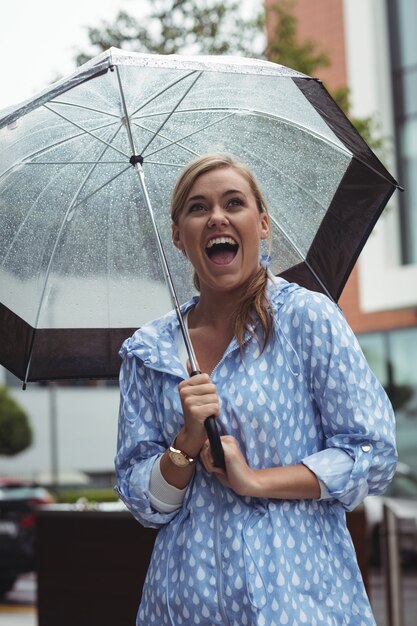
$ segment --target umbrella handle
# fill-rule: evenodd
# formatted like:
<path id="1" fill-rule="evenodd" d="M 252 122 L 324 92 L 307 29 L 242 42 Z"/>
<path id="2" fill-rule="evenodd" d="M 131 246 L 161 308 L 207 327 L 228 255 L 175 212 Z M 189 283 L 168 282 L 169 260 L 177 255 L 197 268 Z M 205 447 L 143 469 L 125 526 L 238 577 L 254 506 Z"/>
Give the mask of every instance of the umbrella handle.
<path id="1" fill-rule="evenodd" d="M 204 424 L 210 444 L 212 454 L 213 458 L 213 462 L 214 466 L 219 468 L 226 469 L 225 464 L 224 454 L 219 433 L 217 427 L 215 418 L 212 416 L 208 416 L 205 421 Z"/>
<path id="2" fill-rule="evenodd" d="M 223 449 L 215 418 L 214 416 L 208 416 L 205 421 L 204 424 L 209 441 L 213 458 L 213 462 L 214 466 L 219 468 L 226 469 Z M 191 372 L 191 376 L 197 375 L 201 373 L 198 369 Z"/>

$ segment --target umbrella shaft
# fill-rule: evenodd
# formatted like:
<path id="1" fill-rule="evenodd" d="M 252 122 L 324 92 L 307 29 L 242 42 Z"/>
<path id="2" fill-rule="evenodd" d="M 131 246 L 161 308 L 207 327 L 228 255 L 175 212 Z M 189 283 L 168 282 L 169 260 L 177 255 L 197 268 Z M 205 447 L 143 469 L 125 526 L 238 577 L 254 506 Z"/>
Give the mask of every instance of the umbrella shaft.
<path id="1" fill-rule="evenodd" d="M 190 338 L 188 330 L 184 323 L 175 289 L 163 246 L 162 242 L 156 222 L 152 206 L 146 186 L 144 172 L 140 163 L 135 163 L 134 166 L 139 178 L 141 188 L 147 209 L 149 213 L 157 242 L 157 246 L 161 261 L 165 278 L 168 288 L 173 306 L 176 312 L 181 331 L 189 359 L 192 372 L 198 371 L 198 367 L 193 347 Z"/>

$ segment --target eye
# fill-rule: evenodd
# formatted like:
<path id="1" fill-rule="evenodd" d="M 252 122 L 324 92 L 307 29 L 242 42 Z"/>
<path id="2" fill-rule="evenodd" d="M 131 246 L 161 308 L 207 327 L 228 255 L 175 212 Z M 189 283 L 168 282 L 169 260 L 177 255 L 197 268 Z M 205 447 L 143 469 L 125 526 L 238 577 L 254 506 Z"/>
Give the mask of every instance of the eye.
<path id="1" fill-rule="evenodd" d="M 229 208 L 231 208 L 243 206 L 244 202 L 243 201 L 240 197 L 233 197 L 228 201 L 227 206 Z"/>
<path id="2" fill-rule="evenodd" d="M 194 203 L 189 206 L 188 211 L 190 213 L 203 212 L 207 210 L 206 208 L 203 204 L 199 203 Z"/>

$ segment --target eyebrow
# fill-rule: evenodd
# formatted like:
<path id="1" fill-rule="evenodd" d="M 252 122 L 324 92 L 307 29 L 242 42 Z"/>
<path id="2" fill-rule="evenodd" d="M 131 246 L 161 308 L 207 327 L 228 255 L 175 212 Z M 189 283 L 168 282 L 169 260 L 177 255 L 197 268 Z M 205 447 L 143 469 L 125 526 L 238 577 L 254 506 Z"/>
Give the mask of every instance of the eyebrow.
<path id="1" fill-rule="evenodd" d="M 221 195 L 224 197 L 228 195 L 232 195 L 237 193 L 245 197 L 246 197 L 246 195 L 243 191 L 236 189 L 231 189 L 226 191 Z M 187 199 L 187 203 L 191 201 L 204 200 L 206 199 L 206 196 L 202 195 L 196 195 Z"/>

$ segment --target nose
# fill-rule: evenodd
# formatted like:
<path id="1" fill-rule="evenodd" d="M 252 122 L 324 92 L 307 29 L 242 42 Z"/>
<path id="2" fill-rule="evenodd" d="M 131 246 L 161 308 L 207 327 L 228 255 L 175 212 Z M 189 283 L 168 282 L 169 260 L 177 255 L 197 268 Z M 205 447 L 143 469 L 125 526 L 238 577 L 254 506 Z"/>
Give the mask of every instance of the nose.
<path id="1" fill-rule="evenodd" d="M 229 223 L 227 215 L 224 209 L 220 206 L 216 205 L 211 210 L 209 219 L 207 224 L 210 229 L 215 226 L 228 225 Z"/>

